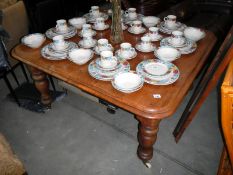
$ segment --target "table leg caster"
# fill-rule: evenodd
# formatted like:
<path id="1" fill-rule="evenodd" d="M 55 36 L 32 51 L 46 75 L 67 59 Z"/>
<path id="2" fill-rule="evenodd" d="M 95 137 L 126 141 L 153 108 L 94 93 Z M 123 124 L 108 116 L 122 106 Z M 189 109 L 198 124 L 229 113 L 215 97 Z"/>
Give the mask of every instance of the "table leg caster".
<path id="1" fill-rule="evenodd" d="M 152 168 L 151 162 L 149 161 L 145 162 L 144 161 L 144 165 L 148 168 L 150 168 L 148 169 Z"/>

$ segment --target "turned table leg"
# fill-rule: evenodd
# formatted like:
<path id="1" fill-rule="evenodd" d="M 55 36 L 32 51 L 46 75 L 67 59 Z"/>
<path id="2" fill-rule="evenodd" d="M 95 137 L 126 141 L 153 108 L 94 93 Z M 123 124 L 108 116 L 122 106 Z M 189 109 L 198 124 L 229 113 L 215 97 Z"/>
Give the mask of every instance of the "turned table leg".
<path id="1" fill-rule="evenodd" d="M 149 161 L 152 159 L 153 155 L 153 146 L 157 138 L 158 128 L 159 130 L 159 124 L 161 120 L 153 119 L 148 119 L 138 116 L 135 117 L 139 120 L 138 137 L 139 144 L 137 152 L 138 156 L 143 162 L 146 166 L 150 168 L 151 165 L 150 165 Z"/>
<path id="2" fill-rule="evenodd" d="M 36 89 L 40 92 L 41 96 L 41 103 L 45 106 L 50 108 L 51 107 L 52 99 L 52 98 L 49 91 L 49 82 L 46 76 L 46 74 L 38 69 L 31 66 L 28 66 L 30 71 L 31 71 L 32 77 L 33 78 Z"/>

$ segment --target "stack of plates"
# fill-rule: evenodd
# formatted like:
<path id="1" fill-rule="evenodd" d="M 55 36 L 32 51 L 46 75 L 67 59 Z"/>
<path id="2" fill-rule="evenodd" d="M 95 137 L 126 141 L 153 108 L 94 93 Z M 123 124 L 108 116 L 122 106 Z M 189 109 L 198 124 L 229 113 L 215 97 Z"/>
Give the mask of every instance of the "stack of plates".
<path id="1" fill-rule="evenodd" d="M 95 23 L 96 19 L 97 18 L 101 17 L 104 18 L 105 22 L 108 18 L 108 14 L 101 12 L 100 13 L 97 17 L 96 15 L 96 17 L 91 14 L 92 13 L 88 13 L 82 16 L 85 18 L 86 18 L 87 22 L 88 24 L 88 22 L 91 23 Z"/>
<path id="2" fill-rule="evenodd" d="M 144 77 L 144 81 L 150 84 L 157 85 L 168 85 L 174 83 L 179 77 L 179 70 L 174 64 L 160 60 L 156 59 L 151 59 L 149 60 L 145 60 L 138 64 L 136 69 L 137 73 L 143 76 Z"/>
<path id="3" fill-rule="evenodd" d="M 55 27 L 53 28 L 48 29 L 45 34 L 46 34 L 47 37 L 51 39 L 55 36 L 59 35 L 63 35 L 65 39 L 67 39 L 71 38 L 76 35 L 77 31 L 75 27 L 71 26 L 69 26 L 66 32 L 62 32 L 58 31 Z"/>
<path id="4" fill-rule="evenodd" d="M 109 81 L 113 79 L 114 75 L 118 73 L 118 72 L 125 71 L 129 71 L 130 69 L 130 64 L 126 61 L 118 61 L 116 65 L 114 67 L 108 68 L 104 68 L 101 64 L 100 58 L 96 58 L 98 59 L 94 60 L 89 64 L 88 69 L 89 74 L 96 79 L 105 81 Z"/>
<path id="5" fill-rule="evenodd" d="M 177 25 L 172 28 L 168 28 L 165 23 L 164 21 L 162 22 L 158 25 L 160 31 L 167 34 L 171 34 L 172 32 L 176 30 L 183 31 L 187 26 L 186 25 L 179 22 L 178 22 L 175 24 Z"/>
<path id="6" fill-rule="evenodd" d="M 181 54 L 187 54 L 191 53 L 195 51 L 197 47 L 197 44 L 194 42 L 188 39 L 187 40 L 186 38 L 184 43 L 180 45 L 176 45 L 171 42 L 172 40 L 172 38 L 171 37 L 167 37 L 163 39 L 162 39 L 160 43 L 161 46 L 170 46 L 175 48 L 179 50 Z"/>
<path id="7" fill-rule="evenodd" d="M 54 43 L 51 43 L 43 47 L 41 51 L 41 55 L 45 58 L 49 59 L 50 60 L 59 60 L 66 59 L 67 55 L 68 51 L 78 46 L 75 44 L 77 43 L 65 41 L 66 43 L 66 47 L 64 49 L 60 50 L 56 50 L 55 46 L 54 48 Z"/>
<path id="8" fill-rule="evenodd" d="M 116 74 L 111 82 L 112 82 L 112 86 L 116 89 L 122 92 L 127 93 L 131 93 L 136 91 L 142 88 L 143 84 L 144 84 L 144 80 L 143 76 L 138 74 L 134 71 L 131 71 L 127 72 L 120 72 Z"/>

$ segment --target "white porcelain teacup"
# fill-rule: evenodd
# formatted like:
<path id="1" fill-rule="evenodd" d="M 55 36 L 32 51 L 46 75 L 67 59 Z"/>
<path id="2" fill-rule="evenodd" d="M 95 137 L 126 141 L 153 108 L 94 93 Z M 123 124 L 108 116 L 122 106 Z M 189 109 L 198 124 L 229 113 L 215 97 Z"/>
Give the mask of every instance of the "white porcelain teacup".
<path id="1" fill-rule="evenodd" d="M 136 33 L 140 33 L 140 32 L 142 29 L 142 22 L 138 20 L 134 21 L 133 21 L 131 25 L 132 29 L 132 31 Z"/>
<path id="2" fill-rule="evenodd" d="M 111 50 L 112 50 L 112 48 L 111 44 L 109 44 L 107 39 L 103 38 L 101 39 L 99 39 L 97 43 L 98 43 L 97 47 L 98 45 L 98 49 L 101 54 L 102 51 Z"/>
<path id="3" fill-rule="evenodd" d="M 102 67 L 108 69 L 113 68 L 117 65 L 117 61 L 116 57 L 113 56 L 113 52 L 111 51 L 102 51 L 100 55 L 101 55 L 100 59 L 100 63 Z"/>
<path id="4" fill-rule="evenodd" d="M 92 34 L 90 33 L 84 33 L 83 36 L 83 46 L 86 47 L 93 47 L 94 43 L 95 45 L 95 41 L 92 37 Z"/>
<path id="5" fill-rule="evenodd" d="M 91 6 L 90 14 L 95 17 L 98 17 L 100 15 L 99 6 Z"/>
<path id="6" fill-rule="evenodd" d="M 128 16 L 129 19 L 133 19 L 137 18 L 136 8 L 127 8 L 129 9 L 125 11 L 125 15 Z"/>
<path id="7" fill-rule="evenodd" d="M 183 36 L 183 32 L 181 31 L 174 31 L 172 32 L 171 43 L 172 45 L 177 46 L 183 45 L 185 42 L 185 38 Z"/>
<path id="8" fill-rule="evenodd" d="M 96 20 L 94 24 L 95 26 L 95 28 L 100 29 L 104 29 L 105 27 L 105 25 L 104 18 L 100 17 L 98 18 L 96 18 Z"/>
<path id="9" fill-rule="evenodd" d="M 164 17 L 164 19 L 166 27 L 171 28 L 171 29 L 176 27 L 176 18 L 178 18 L 174 15 L 169 15 L 166 17 Z"/>
<path id="10" fill-rule="evenodd" d="M 69 20 L 69 24 L 73 26 L 78 29 L 81 29 L 83 24 L 86 24 L 86 18 L 82 17 L 76 17 L 78 18 L 73 18 Z"/>
<path id="11" fill-rule="evenodd" d="M 59 19 L 61 20 L 57 20 L 56 23 L 57 23 L 56 26 L 56 30 L 60 32 L 66 32 L 68 29 L 67 23 L 65 19 Z"/>
<path id="12" fill-rule="evenodd" d="M 144 36 L 142 37 L 141 38 L 141 42 L 142 40 L 141 45 L 141 49 L 143 50 L 147 50 L 151 49 L 152 44 L 151 41 L 150 37 L 148 36 Z"/>
<path id="13" fill-rule="evenodd" d="M 82 28 L 81 32 L 83 36 L 85 33 L 90 33 L 91 35 L 92 31 L 92 28 L 90 24 L 84 24 L 83 23 Z"/>
<path id="14" fill-rule="evenodd" d="M 120 48 L 120 53 L 123 58 L 128 58 L 132 56 L 135 52 L 135 50 L 130 43 L 122 43 L 120 46 L 121 50 Z"/>
<path id="15" fill-rule="evenodd" d="M 65 49 L 66 45 L 64 38 L 64 36 L 62 35 L 56 35 L 58 36 L 54 36 L 53 39 L 53 45 L 55 50 L 61 50 Z"/>
<path id="16" fill-rule="evenodd" d="M 157 27 L 150 27 L 149 30 L 149 36 L 152 38 L 157 38 L 159 33 L 158 34 L 159 28 Z"/>

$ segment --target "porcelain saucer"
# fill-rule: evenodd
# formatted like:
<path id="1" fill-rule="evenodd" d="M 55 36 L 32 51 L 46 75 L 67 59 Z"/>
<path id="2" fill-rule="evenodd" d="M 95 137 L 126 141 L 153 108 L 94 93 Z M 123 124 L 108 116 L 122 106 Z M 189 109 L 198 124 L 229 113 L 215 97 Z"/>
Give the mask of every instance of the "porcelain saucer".
<path id="1" fill-rule="evenodd" d="M 99 47 L 97 46 L 95 46 L 93 50 L 94 50 L 95 54 L 100 55 Z M 108 51 L 113 51 L 114 49 L 111 45 L 111 49 L 110 47 L 107 47 L 103 50 L 101 51 L 110 50 Z"/>
<path id="2" fill-rule="evenodd" d="M 137 43 L 135 47 L 138 51 L 147 53 L 152 52 L 156 49 L 156 46 L 155 45 L 151 43 L 151 47 L 147 49 L 142 49 L 141 43 L 138 43 L 138 45 Z"/>
<path id="3" fill-rule="evenodd" d="M 107 20 L 109 16 L 107 16 L 109 15 L 103 12 L 100 12 L 98 16 L 94 16 L 90 13 L 84 14 L 83 17 L 86 18 L 87 22 L 91 23 L 95 23 L 96 19 L 97 18 L 101 17 L 104 18 L 105 22 Z"/>
<path id="4" fill-rule="evenodd" d="M 93 28 L 94 30 L 101 31 L 105 30 L 109 28 L 109 25 L 108 24 L 104 24 L 106 25 L 102 28 L 99 28 L 94 25 L 93 25 L 92 29 Z"/>
<path id="5" fill-rule="evenodd" d="M 128 25 L 130 25 L 133 21 L 138 20 L 142 21 L 142 18 L 145 16 L 141 14 L 139 14 L 137 12 L 137 17 L 135 18 L 129 18 L 129 16 L 125 14 L 123 16 L 123 22 Z"/>
<path id="6" fill-rule="evenodd" d="M 176 27 L 172 28 L 167 28 L 164 21 L 162 22 L 158 25 L 160 31 L 167 34 L 171 34 L 172 32 L 176 30 L 183 31 L 187 26 L 184 24 L 179 22 L 175 23 L 177 24 Z"/>
<path id="7" fill-rule="evenodd" d="M 58 33 L 56 32 L 56 28 L 51 28 L 46 31 L 45 35 L 50 39 L 51 39 L 55 36 L 59 35 L 63 35 L 64 37 L 64 39 L 68 39 L 71 38 L 76 35 L 77 31 L 75 27 L 71 26 L 69 26 L 68 32 L 64 33 Z"/>
<path id="8" fill-rule="evenodd" d="M 92 30 L 91 31 L 91 36 L 95 36 L 96 35 L 96 31 Z M 83 32 L 81 31 L 77 34 L 81 37 L 83 37 Z"/>
<path id="9" fill-rule="evenodd" d="M 128 30 L 129 33 L 134 34 L 140 34 L 145 33 L 146 29 L 143 27 L 141 27 L 141 30 L 136 32 L 134 31 L 132 27 L 129 27 Z"/>

